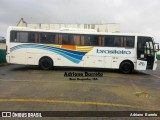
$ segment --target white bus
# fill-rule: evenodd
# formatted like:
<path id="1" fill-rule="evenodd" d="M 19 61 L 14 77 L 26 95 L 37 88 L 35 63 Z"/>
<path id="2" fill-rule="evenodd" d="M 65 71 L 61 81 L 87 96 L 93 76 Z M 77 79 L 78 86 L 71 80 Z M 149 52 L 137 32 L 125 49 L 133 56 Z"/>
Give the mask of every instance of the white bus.
<path id="1" fill-rule="evenodd" d="M 118 69 L 124 73 L 129 73 L 133 70 L 144 70 L 148 69 L 155 70 L 157 66 L 156 61 L 156 57 L 155 46 L 154 41 L 152 37 L 147 35 L 132 34 L 120 33 L 105 33 L 97 32 L 93 30 L 84 30 L 68 29 L 64 29 L 57 31 L 45 30 L 39 29 L 35 29 L 20 27 L 9 27 L 7 33 L 7 38 L 6 42 L 7 48 L 7 54 L 6 58 L 8 63 L 18 64 L 33 65 L 39 65 L 42 69 L 46 70 L 50 69 L 54 66 L 69 66 L 74 67 L 109 68 Z"/>

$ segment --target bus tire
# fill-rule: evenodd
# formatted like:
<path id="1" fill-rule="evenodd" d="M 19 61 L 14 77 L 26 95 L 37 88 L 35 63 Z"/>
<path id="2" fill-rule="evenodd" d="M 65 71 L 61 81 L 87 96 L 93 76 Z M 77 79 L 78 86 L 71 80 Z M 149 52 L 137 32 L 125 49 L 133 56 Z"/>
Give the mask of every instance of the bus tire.
<path id="1" fill-rule="evenodd" d="M 133 63 L 132 63 L 129 61 L 125 61 L 120 64 L 120 68 L 119 68 L 122 73 L 127 74 L 132 72 L 133 68 Z"/>
<path id="2" fill-rule="evenodd" d="M 47 57 L 44 57 L 40 59 L 39 64 L 40 68 L 43 70 L 50 70 L 53 66 L 53 62 L 51 58 Z"/>

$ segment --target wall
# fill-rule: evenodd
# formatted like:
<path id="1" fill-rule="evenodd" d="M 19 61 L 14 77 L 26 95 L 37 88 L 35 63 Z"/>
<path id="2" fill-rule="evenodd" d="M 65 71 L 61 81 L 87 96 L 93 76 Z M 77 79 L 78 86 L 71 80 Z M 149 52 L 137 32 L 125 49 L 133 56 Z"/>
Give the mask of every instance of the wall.
<path id="1" fill-rule="evenodd" d="M 113 24 L 115 23 L 101 24 L 32 24 L 28 23 L 27 26 L 27 27 L 35 29 L 39 29 L 54 30 L 58 30 L 62 28 L 72 28 L 87 29 L 96 29 L 98 33 L 99 32 L 120 32 L 120 24 L 117 23 Z"/>

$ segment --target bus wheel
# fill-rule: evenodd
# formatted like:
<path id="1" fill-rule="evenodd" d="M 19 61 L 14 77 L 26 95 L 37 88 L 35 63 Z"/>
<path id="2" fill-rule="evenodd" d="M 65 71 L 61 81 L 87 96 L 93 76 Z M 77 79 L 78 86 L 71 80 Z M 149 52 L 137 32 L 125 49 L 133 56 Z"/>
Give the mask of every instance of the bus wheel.
<path id="1" fill-rule="evenodd" d="M 52 59 L 51 59 L 48 57 L 43 57 L 45 58 L 41 58 L 39 64 L 40 68 L 44 70 L 48 70 L 52 68 L 53 67 L 53 63 Z"/>
<path id="2" fill-rule="evenodd" d="M 127 74 L 132 72 L 133 68 L 133 66 L 131 62 L 125 61 L 126 62 L 123 62 L 120 64 L 120 68 L 119 68 L 122 73 Z"/>

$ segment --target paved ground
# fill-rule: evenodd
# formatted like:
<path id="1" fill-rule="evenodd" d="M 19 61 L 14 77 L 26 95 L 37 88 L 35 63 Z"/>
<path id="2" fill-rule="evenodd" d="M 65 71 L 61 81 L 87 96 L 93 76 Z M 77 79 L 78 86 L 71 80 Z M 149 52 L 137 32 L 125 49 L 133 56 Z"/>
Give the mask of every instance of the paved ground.
<path id="1" fill-rule="evenodd" d="M 55 70 L 45 71 L 41 70 L 40 71 L 38 67 L 32 66 L 16 65 L 0 66 L 0 111 L 122 111 L 145 110 L 160 110 L 160 93 L 159 95 L 160 87 L 160 73 L 159 75 L 160 67 L 160 63 L 158 69 L 158 70 L 154 72 L 150 71 L 145 72 L 134 72 L 131 74 L 121 74 L 116 70 L 94 69 L 67 68 L 56 67 Z M 79 78 L 87 78 L 91 80 L 69 80 L 77 77 L 74 77 L 64 77 L 65 72 L 69 73 L 70 72 L 80 73 L 84 74 L 86 72 L 93 73 L 98 72 L 104 75 L 101 77 L 78 77 Z M 100 120 L 104 118 L 93 118 Z M 94 78 L 96 78 L 99 80 L 92 80 Z M 58 119 L 63 119 L 62 117 Z M 70 119 L 69 117 L 65 119 Z"/>

